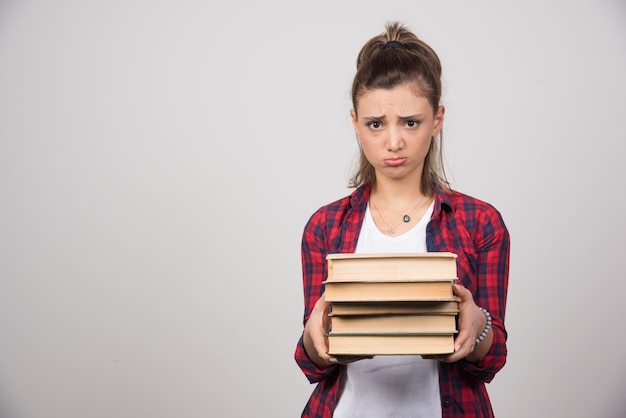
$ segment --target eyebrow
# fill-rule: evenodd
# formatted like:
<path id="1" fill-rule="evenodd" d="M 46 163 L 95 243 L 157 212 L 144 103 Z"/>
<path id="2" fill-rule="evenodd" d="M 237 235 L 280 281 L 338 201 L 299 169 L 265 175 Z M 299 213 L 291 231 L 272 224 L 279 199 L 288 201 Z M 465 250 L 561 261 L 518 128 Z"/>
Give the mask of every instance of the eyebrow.
<path id="1" fill-rule="evenodd" d="M 404 116 L 400 116 L 399 119 L 404 120 L 419 119 L 423 118 L 423 115 L 421 114 L 412 114 L 414 115 Z"/>
<path id="2" fill-rule="evenodd" d="M 412 114 L 414 115 L 404 116 L 399 116 L 398 119 L 405 121 L 407 120 L 424 118 L 422 114 Z M 386 116 L 365 116 L 362 118 L 366 119 L 371 120 L 382 120 L 386 119 Z"/>

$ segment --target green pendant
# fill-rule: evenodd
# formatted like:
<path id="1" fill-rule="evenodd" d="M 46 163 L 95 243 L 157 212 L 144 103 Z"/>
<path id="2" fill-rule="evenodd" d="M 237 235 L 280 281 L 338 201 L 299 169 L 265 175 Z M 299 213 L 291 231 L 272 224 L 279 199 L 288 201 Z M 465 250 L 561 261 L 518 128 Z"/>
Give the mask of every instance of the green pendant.
<path id="1" fill-rule="evenodd" d="M 404 215 L 403 220 L 406 224 L 407 223 L 411 220 L 410 219 L 409 215 Z"/>

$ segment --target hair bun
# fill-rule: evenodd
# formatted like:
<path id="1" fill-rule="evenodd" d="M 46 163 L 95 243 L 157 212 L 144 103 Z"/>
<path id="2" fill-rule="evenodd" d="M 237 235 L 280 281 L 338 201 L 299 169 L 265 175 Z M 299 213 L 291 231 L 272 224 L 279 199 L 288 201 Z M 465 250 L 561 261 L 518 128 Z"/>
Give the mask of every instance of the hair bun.
<path id="1" fill-rule="evenodd" d="M 391 48 L 397 48 L 404 49 L 405 47 L 405 45 L 401 42 L 395 40 L 391 40 L 386 43 L 385 46 L 386 49 Z"/>

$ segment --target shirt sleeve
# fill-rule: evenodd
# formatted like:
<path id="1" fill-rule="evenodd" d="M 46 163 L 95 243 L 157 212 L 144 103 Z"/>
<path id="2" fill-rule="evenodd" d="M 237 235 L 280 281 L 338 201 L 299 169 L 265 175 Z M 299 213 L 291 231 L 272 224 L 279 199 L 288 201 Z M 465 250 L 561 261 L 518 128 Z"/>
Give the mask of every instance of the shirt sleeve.
<path id="1" fill-rule="evenodd" d="M 505 365 L 507 354 L 507 333 L 504 323 L 508 285 L 510 240 L 508 231 L 498 211 L 491 207 L 479 213 L 475 240 L 477 255 L 477 273 L 478 281 L 474 298 L 477 305 L 488 310 L 492 317 L 493 342 L 486 356 L 476 364 L 464 360 L 464 368 L 474 379 L 485 382 L 490 382 L 498 371 Z"/>
<path id="2" fill-rule="evenodd" d="M 304 312 L 303 325 L 307 321 L 315 304 L 324 291 L 322 283 L 327 274 L 326 261 L 326 240 L 324 226 L 324 212 L 321 208 L 310 219 L 306 225 L 303 234 L 301 248 L 304 300 Z M 299 337 L 294 356 L 296 362 L 311 383 L 319 382 L 338 373 L 338 366 L 332 366 L 320 370 L 309 358 L 304 348 L 302 335 Z"/>

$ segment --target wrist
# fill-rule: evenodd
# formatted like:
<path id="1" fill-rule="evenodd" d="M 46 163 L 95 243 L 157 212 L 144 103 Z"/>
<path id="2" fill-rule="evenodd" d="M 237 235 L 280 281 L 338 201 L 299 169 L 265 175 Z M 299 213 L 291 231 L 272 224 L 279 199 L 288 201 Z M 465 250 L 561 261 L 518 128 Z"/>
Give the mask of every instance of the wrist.
<path id="1" fill-rule="evenodd" d="M 477 346 L 483 341 L 490 331 L 492 327 L 492 319 L 491 315 L 488 310 L 479 307 L 479 308 L 484 315 L 486 320 L 486 323 L 484 328 L 480 334 L 476 337 L 475 342 L 475 346 Z"/>

